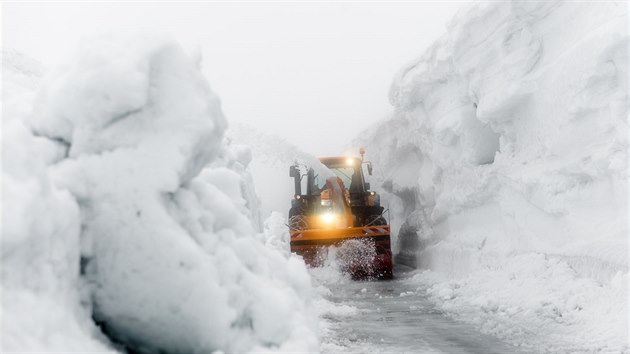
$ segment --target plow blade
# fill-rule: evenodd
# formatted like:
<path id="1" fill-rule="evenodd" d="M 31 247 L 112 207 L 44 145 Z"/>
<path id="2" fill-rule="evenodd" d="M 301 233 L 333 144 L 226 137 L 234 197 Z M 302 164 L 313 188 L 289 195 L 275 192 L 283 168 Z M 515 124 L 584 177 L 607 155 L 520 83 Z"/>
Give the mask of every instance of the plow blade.
<path id="1" fill-rule="evenodd" d="M 306 264 L 313 266 L 320 266 L 323 259 L 321 259 L 322 250 L 329 246 L 341 246 L 346 242 L 352 240 L 358 240 L 365 242 L 373 243 L 375 254 L 372 263 L 369 267 L 361 266 L 351 266 L 350 270 L 354 276 L 362 277 L 366 276 L 371 277 L 388 278 L 392 278 L 392 257 L 390 241 L 390 230 L 388 225 L 381 225 L 377 226 L 368 226 L 345 228 L 296 230 L 290 230 L 291 239 L 290 244 L 291 251 L 303 257 Z M 355 262 L 359 264 L 362 262 Z"/>

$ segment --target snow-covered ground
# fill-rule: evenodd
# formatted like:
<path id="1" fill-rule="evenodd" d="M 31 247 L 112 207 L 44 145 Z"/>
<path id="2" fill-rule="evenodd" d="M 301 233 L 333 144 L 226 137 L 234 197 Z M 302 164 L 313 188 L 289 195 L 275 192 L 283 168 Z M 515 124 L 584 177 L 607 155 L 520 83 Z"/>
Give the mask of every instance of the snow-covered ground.
<path id="1" fill-rule="evenodd" d="M 218 99 L 199 72 L 199 63 L 187 57 L 175 42 L 158 37 L 123 38 L 115 36 L 102 36 L 83 41 L 77 54 L 63 66 L 48 73 L 41 82 L 42 68 L 16 52 L 3 52 L 3 79 L 2 351 L 58 352 L 115 350 L 113 345 L 100 332 L 94 322 L 115 342 L 142 351 L 164 351 L 175 353 L 226 351 L 307 351 L 317 349 L 317 327 L 308 273 L 299 259 L 265 246 L 258 202 L 246 167 L 251 155 L 245 147 L 224 144 L 222 137 L 226 124 Z"/>
<path id="2" fill-rule="evenodd" d="M 432 284 L 428 291 L 441 308 L 457 319 L 475 324 L 483 331 L 536 351 L 618 352 L 628 350 L 628 191 L 627 187 L 628 81 L 628 10 L 626 2 L 515 2 L 482 2 L 460 12 L 444 35 L 419 59 L 404 67 L 393 82 L 390 97 L 395 110 L 390 118 L 369 129 L 354 144 L 367 146 L 380 185 L 389 192 L 383 198 L 391 207 L 393 228 L 400 229 L 396 247 L 400 260 L 414 260 L 423 271 L 413 281 Z"/>

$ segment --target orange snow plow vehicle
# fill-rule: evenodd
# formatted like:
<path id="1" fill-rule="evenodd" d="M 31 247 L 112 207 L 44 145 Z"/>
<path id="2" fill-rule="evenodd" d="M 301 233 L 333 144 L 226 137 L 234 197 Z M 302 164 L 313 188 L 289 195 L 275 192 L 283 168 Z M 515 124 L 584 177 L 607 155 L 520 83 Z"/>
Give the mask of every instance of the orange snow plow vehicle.
<path id="1" fill-rule="evenodd" d="M 371 176 L 372 168 L 371 162 L 364 162 L 363 157 L 365 150 L 360 149 L 361 157 L 332 157 L 320 158 L 321 165 L 316 168 L 297 163 L 290 167 L 290 177 L 294 178 L 295 192 L 289 213 L 290 245 L 291 251 L 302 256 L 307 264 L 320 267 L 331 245 L 338 249 L 348 245 L 360 245 L 361 252 L 354 252 L 354 257 L 346 262 L 348 271 L 356 278 L 374 277 L 384 279 L 392 278 L 392 256 L 390 240 L 390 229 L 384 216 L 384 209 L 380 204 L 380 196 L 370 188 L 364 177 L 364 167 Z"/>

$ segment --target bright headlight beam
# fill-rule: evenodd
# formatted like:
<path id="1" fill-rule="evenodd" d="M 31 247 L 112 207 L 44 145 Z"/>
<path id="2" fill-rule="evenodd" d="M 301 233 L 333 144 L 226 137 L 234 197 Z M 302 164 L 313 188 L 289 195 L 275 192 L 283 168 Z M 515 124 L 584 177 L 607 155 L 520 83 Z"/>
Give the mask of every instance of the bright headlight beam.
<path id="1" fill-rule="evenodd" d="M 323 214 L 322 215 L 322 219 L 325 223 L 329 223 L 333 222 L 335 218 L 333 213 L 327 212 Z"/>
<path id="2" fill-rule="evenodd" d="M 348 159 L 346 161 L 347 165 L 352 166 L 354 163 L 354 159 L 350 158 L 346 158 Z"/>

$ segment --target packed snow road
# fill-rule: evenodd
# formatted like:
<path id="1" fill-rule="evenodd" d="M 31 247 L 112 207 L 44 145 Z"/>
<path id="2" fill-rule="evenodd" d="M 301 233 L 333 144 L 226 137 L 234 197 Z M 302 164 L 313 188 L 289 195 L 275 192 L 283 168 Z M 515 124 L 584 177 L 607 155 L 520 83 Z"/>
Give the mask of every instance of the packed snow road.
<path id="1" fill-rule="evenodd" d="M 329 323 L 324 333 L 322 349 L 323 353 L 336 353 L 340 352 L 357 353 L 379 352 L 396 353 L 523 353 L 520 349 L 503 343 L 492 337 L 483 334 L 468 325 L 453 321 L 437 310 L 421 287 L 408 281 L 411 269 L 398 265 L 395 269 L 396 278 L 390 281 L 349 281 L 329 287 L 330 291 L 325 298 L 333 303 L 338 310 L 326 312 L 323 319 Z"/>

